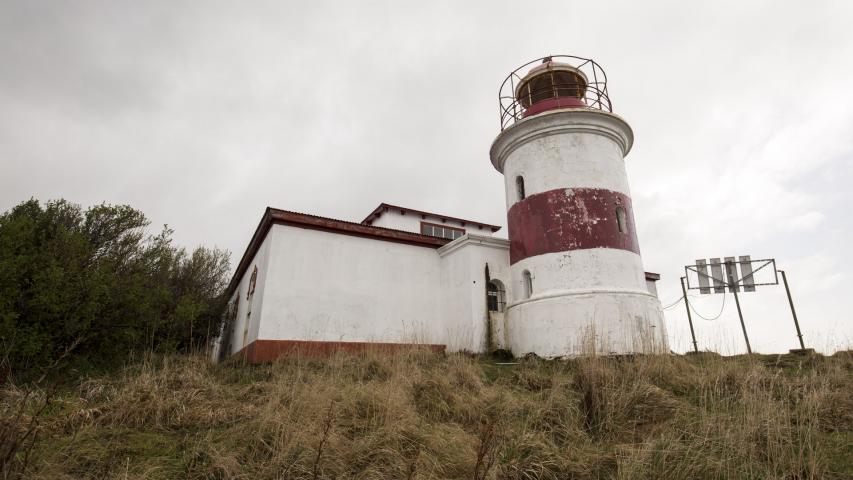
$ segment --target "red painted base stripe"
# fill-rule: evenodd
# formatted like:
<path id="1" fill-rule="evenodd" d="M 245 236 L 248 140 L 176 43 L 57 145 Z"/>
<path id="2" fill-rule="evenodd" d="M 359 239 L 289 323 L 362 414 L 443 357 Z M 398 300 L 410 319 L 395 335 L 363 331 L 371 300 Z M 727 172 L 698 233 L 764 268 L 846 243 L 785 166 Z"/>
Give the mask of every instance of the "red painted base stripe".
<path id="1" fill-rule="evenodd" d="M 508 230 L 510 241 L 510 263 L 514 264 L 526 258 L 542 254 L 584 249 L 601 248 L 621 249 L 640 254 L 635 229 L 630 196 L 604 189 L 582 188 L 553 190 L 532 195 L 513 205 L 508 212 Z M 622 207 L 626 215 L 626 232 L 620 232 L 616 214 L 616 207 Z"/>
<path id="2" fill-rule="evenodd" d="M 242 356 L 250 363 L 258 364 L 271 362 L 280 357 L 287 356 L 326 357 L 337 352 L 354 353 L 369 351 L 392 353 L 421 348 L 428 349 L 437 353 L 445 352 L 446 345 L 436 344 L 414 344 L 392 343 L 356 342 L 322 341 L 287 340 L 256 340 L 248 345 L 235 355 Z"/>

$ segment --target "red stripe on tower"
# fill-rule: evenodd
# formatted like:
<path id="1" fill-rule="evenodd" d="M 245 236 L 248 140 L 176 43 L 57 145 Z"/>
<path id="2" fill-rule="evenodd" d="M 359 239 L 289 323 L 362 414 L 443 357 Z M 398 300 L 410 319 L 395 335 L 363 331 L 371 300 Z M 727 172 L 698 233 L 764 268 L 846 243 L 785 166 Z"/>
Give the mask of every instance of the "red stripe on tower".
<path id="1" fill-rule="evenodd" d="M 621 249 L 640 254 L 636 236 L 630 196 L 605 189 L 589 188 L 573 188 L 552 190 L 530 196 L 512 206 L 508 213 L 508 224 L 510 244 L 510 263 L 514 264 L 526 258 L 542 254 L 584 249 L 601 248 Z M 625 216 L 622 220 L 616 210 L 621 209 Z"/>

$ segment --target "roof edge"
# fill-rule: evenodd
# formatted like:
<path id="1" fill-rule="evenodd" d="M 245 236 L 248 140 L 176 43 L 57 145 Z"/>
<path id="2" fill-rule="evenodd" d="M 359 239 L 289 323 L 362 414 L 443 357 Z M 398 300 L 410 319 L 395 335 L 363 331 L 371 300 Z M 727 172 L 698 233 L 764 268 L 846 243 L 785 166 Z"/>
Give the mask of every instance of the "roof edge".
<path id="1" fill-rule="evenodd" d="M 385 209 L 397 209 L 423 215 L 429 215 L 443 219 L 461 222 L 473 225 L 483 226 L 489 228 L 493 233 L 496 232 L 502 228 L 502 226 L 489 224 L 482 222 L 445 215 L 394 205 L 382 202 L 361 221 L 362 224 L 372 220 L 372 218 Z"/>
<path id="2" fill-rule="evenodd" d="M 505 239 L 488 236 L 473 234 L 466 234 L 443 246 L 438 249 L 439 256 L 443 257 L 452 253 L 469 245 L 501 249 L 502 250 L 509 250 L 510 244 L 509 240 Z"/>
<path id="3" fill-rule="evenodd" d="M 276 224 L 323 231 L 334 233 L 437 249 L 449 243 L 449 239 L 425 235 L 411 232 L 368 225 L 267 207 L 225 291 L 228 298 L 232 296 L 272 226 Z"/>

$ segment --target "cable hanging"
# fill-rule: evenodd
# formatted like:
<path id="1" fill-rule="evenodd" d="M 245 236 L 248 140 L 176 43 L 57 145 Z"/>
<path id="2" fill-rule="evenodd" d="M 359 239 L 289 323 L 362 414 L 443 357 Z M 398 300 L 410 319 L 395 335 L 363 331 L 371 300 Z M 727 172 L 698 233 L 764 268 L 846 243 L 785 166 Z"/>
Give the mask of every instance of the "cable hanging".
<path id="1" fill-rule="evenodd" d="M 717 315 L 711 318 L 708 318 L 699 313 L 688 300 L 687 304 L 692 311 L 698 316 L 703 319 L 707 321 L 713 321 L 719 319 L 723 312 L 726 302 L 726 295 L 727 294 L 723 293 L 723 301 L 721 305 L 720 310 Z"/>
<path id="2" fill-rule="evenodd" d="M 670 303 L 665 306 L 662 306 L 662 310 L 668 310 L 673 308 L 679 304 L 684 300 L 683 296 L 678 296 L 677 299 Z M 702 298 L 701 296 L 697 295 L 688 294 L 689 299 L 690 298 Z"/>
<path id="3" fill-rule="evenodd" d="M 662 307 L 663 310 L 667 310 L 672 308 L 679 304 L 683 299 L 683 297 L 679 296 L 675 301 L 668 305 Z"/>

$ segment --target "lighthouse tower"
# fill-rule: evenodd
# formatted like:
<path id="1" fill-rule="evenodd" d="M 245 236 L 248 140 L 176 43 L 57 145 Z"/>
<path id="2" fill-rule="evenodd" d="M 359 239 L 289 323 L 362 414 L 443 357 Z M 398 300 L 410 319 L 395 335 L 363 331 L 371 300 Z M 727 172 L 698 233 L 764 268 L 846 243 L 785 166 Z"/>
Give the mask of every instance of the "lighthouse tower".
<path id="1" fill-rule="evenodd" d="M 588 354 L 650 353 L 668 350 L 659 299 L 647 291 L 624 160 L 633 143 L 633 133 L 627 122 L 613 113 L 603 70 L 593 60 L 560 55 L 538 59 L 514 70 L 505 80 L 500 93 L 502 130 L 493 143 L 490 152 L 492 164 L 505 178 L 510 254 L 511 297 L 507 303 L 506 318 L 507 337 L 514 355 L 533 353 L 545 357 Z"/>

